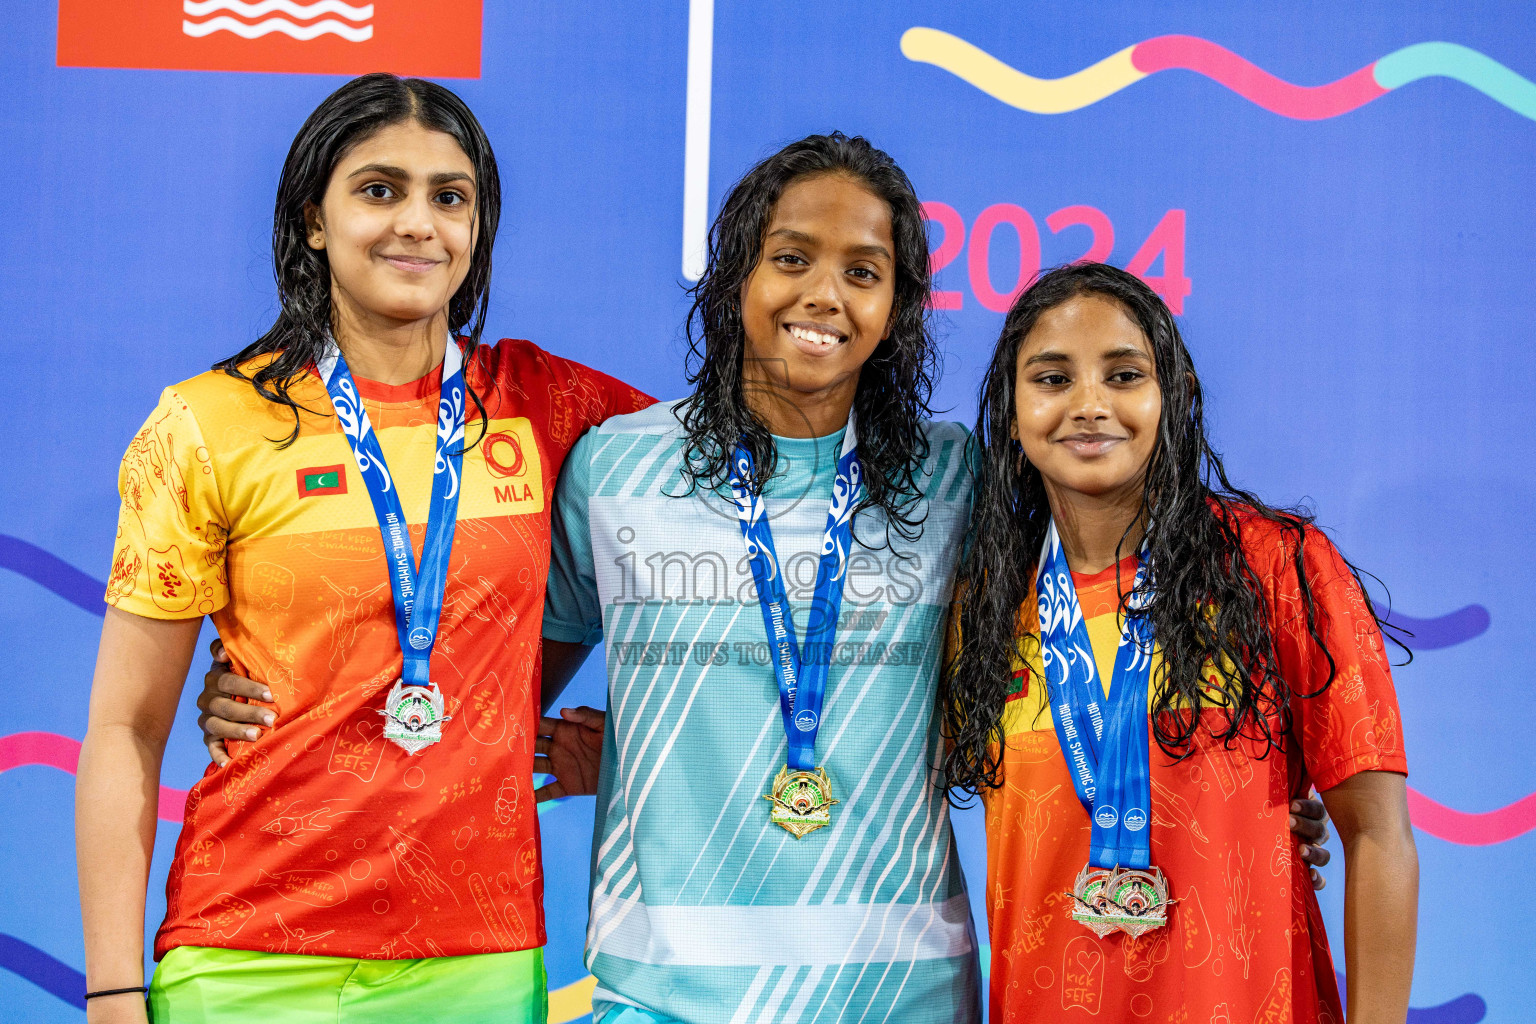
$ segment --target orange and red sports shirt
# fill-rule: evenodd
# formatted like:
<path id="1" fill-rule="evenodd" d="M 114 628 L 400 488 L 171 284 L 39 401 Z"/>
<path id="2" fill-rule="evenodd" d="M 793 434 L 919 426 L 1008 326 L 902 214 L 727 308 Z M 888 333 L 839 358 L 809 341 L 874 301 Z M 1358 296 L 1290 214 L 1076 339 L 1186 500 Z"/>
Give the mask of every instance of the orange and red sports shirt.
<path id="1" fill-rule="evenodd" d="M 1288 827 L 1288 801 L 1313 785 L 1325 791 L 1362 770 L 1406 771 L 1398 708 L 1378 626 L 1345 562 L 1320 531 L 1309 530 L 1303 551 L 1322 636 L 1337 665 L 1337 676 L 1321 696 L 1291 698 L 1293 723 L 1284 748 L 1261 759 L 1262 749 L 1244 741 L 1231 750 L 1204 735 L 1188 758 L 1175 764 L 1151 739 L 1152 862 L 1166 873 L 1174 900 L 1167 926 L 1133 940 L 1120 932 L 1102 940 L 1071 919 L 1068 894 L 1089 856 L 1090 820 L 1077 796 L 1057 739 L 1037 652 L 1020 659 L 1004 714 L 1003 786 L 984 792 L 988 846 L 987 898 L 992 952 L 990 1019 L 997 1024 L 1104 1021 L 1194 1024 L 1280 1024 L 1293 1021 L 1344 1024 L 1319 907 Z M 1275 632 L 1280 672 L 1296 694 L 1316 692 L 1327 678 L 1328 662 L 1307 631 L 1292 556 L 1294 547 L 1275 526 L 1249 513 L 1238 512 L 1244 551 L 1262 582 Z M 1120 589 L 1129 589 L 1137 568 L 1133 557 L 1094 576 L 1073 575 L 1101 678 L 1109 686 L 1120 632 Z M 1020 613 L 1027 634 L 1039 630 L 1033 593 Z"/>
<path id="2" fill-rule="evenodd" d="M 650 404 L 650 399 L 619 381 L 516 340 L 478 351 L 465 376 L 486 407 L 486 434 L 464 457 L 458 518 L 432 675 L 447 699 L 442 741 L 413 756 L 383 739 L 380 709 L 402 666 L 386 561 L 377 520 L 322 382 L 311 374 L 291 390 L 303 411 L 296 441 L 278 446 L 294 425 L 291 411 L 259 397 L 250 383 L 211 371 L 168 389 L 125 455 L 120 474 L 122 507 L 106 601 L 123 611 L 163 620 L 211 615 L 239 673 L 269 685 L 278 723 L 253 743 L 230 743 L 232 762 L 209 770 L 191 791 L 167 886 L 168 912 L 156 941 L 156 957 L 179 945 L 369 958 L 410 958 L 517 950 L 543 945 L 542 874 L 532 782 L 542 612 L 549 557 L 552 490 L 563 460 L 585 428 Z M 419 381 L 394 386 L 356 380 L 400 494 L 418 560 L 428 514 L 441 368 Z M 480 420 L 471 403 L 466 438 L 480 438 Z"/>

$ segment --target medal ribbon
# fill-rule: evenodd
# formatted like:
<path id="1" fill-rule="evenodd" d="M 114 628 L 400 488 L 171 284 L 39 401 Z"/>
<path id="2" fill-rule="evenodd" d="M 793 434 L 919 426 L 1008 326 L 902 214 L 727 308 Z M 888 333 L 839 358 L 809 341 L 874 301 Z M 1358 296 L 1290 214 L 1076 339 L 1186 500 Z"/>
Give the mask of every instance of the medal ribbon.
<path id="1" fill-rule="evenodd" d="M 854 500 L 860 488 L 862 469 L 857 453 L 855 427 L 850 419 L 842 444 L 822 543 L 803 653 L 799 646 L 763 497 L 751 491 L 754 464 L 750 451 L 738 444 L 731 467 L 730 483 L 757 590 L 779 688 L 781 713 L 788 746 L 788 766 L 797 771 L 815 770 L 815 743 L 846 577 Z"/>
<path id="2" fill-rule="evenodd" d="M 1042 658 L 1056 733 L 1080 800 L 1091 816 L 1090 862 L 1094 867 L 1150 868 L 1150 758 L 1148 738 L 1148 703 L 1153 641 L 1151 622 L 1144 613 L 1147 597 L 1138 593 L 1147 572 L 1145 557 L 1137 570 L 1122 628 L 1109 693 L 1106 699 L 1077 594 L 1055 525 L 1052 520 L 1042 550 L 1036 582 Z"/>
<path id="3" fill-rule="evenodd" d="M 436 455 L 428 520 L 419 572 L 412 552 L 407 521 L 383 453 L 344 358 L 333 341 L 317 364 L 376 514 L 390 568 L 397 631 L 403 656 L 402 680 L 406 685 L 430 686 L 430 658 L 438 630 L 457 515 L 466 416 L 463 358 L 456 342 L 450 337 L 445 349 L 437 421 Z"/>

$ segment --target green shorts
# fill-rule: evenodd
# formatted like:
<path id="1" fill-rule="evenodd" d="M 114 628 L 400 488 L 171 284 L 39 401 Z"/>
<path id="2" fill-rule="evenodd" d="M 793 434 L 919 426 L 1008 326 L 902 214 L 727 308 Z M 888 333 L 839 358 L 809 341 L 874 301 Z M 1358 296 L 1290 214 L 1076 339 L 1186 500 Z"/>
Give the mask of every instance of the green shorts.
<path id="1" fill-rule="evenodd" d="M 150 1018 L 153 1024 L 402 1024 L 419 1021 L 465 1024 L 545 1024 L 547 1016 L 547 979 L 541 949 L 499 953 L 402 960 L 379 960 L 267 953 L 183 945 L 168 952 L 155 971 L 150 988 Z"/>

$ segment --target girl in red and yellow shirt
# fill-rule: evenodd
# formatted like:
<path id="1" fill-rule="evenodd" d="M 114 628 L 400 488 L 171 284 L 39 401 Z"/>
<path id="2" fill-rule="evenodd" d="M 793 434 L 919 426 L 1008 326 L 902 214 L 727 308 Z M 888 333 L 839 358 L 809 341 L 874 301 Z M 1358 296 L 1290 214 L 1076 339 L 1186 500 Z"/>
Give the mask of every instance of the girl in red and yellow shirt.
<path id="1" fill-rule="evenodd" d="M 273 248 L 282 310 L 269 333 L 210 372 L 168 388 L 126 454 L 120 476 L 122 506 L 78 786 L 77 831 L 91 1021 L 142 1021 L 142 921 L 161 756 L 203 617 L 211 617 L 237 671 L 257 683 L 272 727 L 239 744 L 192 789 L 167 886 L 167 915 L 157 934 L 151 1008 L 157 1021 L 417 1020 L 543 1022 L 545 1015 L 542 885 L 533 771 L 540 710 L 539 663 L 553 488 L 563 460 L 585 428 L 650 403 L 623 383 L 517 340 L 480 345 L 500 199 L 495 159 L 480 124 L 456 96 L 436 84 L 377 74 L 345 84 L 310 116 L 294 141 L 279 184 Z M 403 701 L 401 593 L 442 602 L 422 646 L 434 697 Z M 450 524 L 432 575 L 423 550 L 445 518 Z M 402 589 L 402 551 L 420 568 L 420 588 Z M 331 387 L 334 365 L 345 365 L 353 405 Z M 399 513 L 378 513 L 375 498 L 393 489 Z M 389 485 L 378 489 L 367 471 L 385 461 Z M 440 510 L 439 489 L 456 501 L 456 514 Z"/>
<path id="2" fill-rule="evenodd" d="M 1414 952 L 1417 865 L 1406 802 L 1400 720 L 1378 621 L 1352 568 L 1305 515 L 1273 509 L 1232 486 L 1205 436 L 1199 382 L 1171 315 L 1158 297 L 1133 275 L 1099 264 L 1079 264 L 1045 274 L 1012 308 L 984 385 L 977 436 L 982 463 L 944 701 L 949 784 L 980 793 L 986 807 L 993 1022 L 1109 1021 L 1206 1022 L 1344 1022 L 1331 956 L 1313 891 L 1287 828 L 1292 800 L 1318 788 L 1343 840 L 1347 869 L 1345 945 L 1351 1022 L 1404 1021 Z M 1131 784 L 1105 775 L 1112 753 L 1085 769 L 1081 735 L 1101 726 L 1105 751 L 1113 736 L 1139 742 L 1139 761 L 1148 803 L 1109 803 Z M 1094 890 L 1111 870 L 1146 870 L 1158 887 Z M 1086 717 L 1068 694 L 1074 671 L 1103 693 Z M 1099 719 L 1120 706 L 1123 685 L 1138 708 L 1123 729 Z M 1101 837 L 1132 836 L 1147 864 L 1116 858 L 1133 847 Z"/>

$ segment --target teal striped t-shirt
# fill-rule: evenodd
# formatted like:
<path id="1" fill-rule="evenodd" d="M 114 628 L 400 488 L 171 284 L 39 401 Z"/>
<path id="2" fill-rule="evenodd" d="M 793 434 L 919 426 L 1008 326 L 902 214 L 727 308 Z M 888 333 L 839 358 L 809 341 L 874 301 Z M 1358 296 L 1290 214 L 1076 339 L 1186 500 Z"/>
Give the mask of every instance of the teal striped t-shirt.
<path id="1" fill-rule="evenodd" d="M 683 439 L 671 402 L 609 420 L 579 441 L 565 464 L 557 491 L 544 636 L 570 642 L 606 642 L 608 706 L 594 840 L 587 965 L 596 977 L 595 1016 L 633 1005 L 688 1024 L 855 1021 L 947 1024 L 980 1020 L 977 946 L 944 796 L 934 771 L 942 750 L 934 710 L 947 611 L 971 502 L 966 429 L 954 423 L 924 423 L 931 451 L 922 468 L 925 523 L 919 540 L 903 541 L 877 512 L 858 516 L 815 751 L 833 786 L 832 824 L 798 840 L 769 821 L 768 791 L 787 754 L 776 679 L 740 527 L 728 495 L 689 487 L 681 475 Z M 765 495 L 786 586 L 802 639 L 842 434 L 816 439 L 776 439 L 779 462 Z"/>

